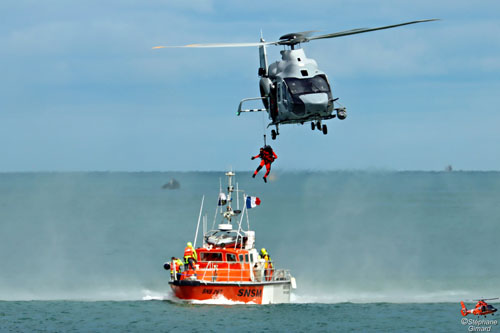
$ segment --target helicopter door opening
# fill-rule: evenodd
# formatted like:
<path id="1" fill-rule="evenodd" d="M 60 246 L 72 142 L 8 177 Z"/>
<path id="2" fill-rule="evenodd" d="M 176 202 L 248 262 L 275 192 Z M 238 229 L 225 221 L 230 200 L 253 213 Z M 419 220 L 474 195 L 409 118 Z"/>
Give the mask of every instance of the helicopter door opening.
<path id="1" fill-rule="evenodd" d="M 277 93 L 278 91 L 277 99 L 278 103 L 280 103 L 282 99 L 282 84 L 283 83 L 279 82 L 277 84 Z"/>

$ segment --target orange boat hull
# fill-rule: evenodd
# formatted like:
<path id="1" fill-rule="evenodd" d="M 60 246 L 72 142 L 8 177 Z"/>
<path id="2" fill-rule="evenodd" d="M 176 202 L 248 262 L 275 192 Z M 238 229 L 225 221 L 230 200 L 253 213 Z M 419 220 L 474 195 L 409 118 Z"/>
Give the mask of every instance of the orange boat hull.
<path id="1" fill-rule="evenodd" d="M 259 304 L 282 303 L 288 303 L 290 300 L 290 283 L 268 284 L 221 284 L 213 283 L 194 285 L 182 285 L 170 283 L 172 289 L 176 297 L 183 300 L 208 300 L 222 298 L 232 301 L 237 302 Z"/>

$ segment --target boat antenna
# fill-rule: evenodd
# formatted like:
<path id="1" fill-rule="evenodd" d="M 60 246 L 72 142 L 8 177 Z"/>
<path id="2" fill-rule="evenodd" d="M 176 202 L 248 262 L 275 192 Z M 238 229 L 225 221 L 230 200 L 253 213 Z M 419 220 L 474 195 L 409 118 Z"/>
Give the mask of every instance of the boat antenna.
<path id="1" fill-rule="evenodd" d="M 249 219 L 248 212 L 248 208 L 246 211 L 247 228 L 247 230 L 250 230 Z M 246 193 L 245 195 L 245 204 L 246 202 Z M 246 203 L 245 206 L 246 208 Z"/>
<path id="2" fill-rule="evenodd" d="M 237 210 L 239 210 L 239 184 L 240 183 L 236 182 L 236 187 L 237 203 Z"/>
<path id="3" fill-rule="evenodd" d="M 219 178 L 220 188 L 219 193 L 222 193 L 222 181 L 220 177 Z M 222 213 L 222 204 L 220 207 L 220 213 Z"/>
<path id="4" fill-rule="evenodd" d="M 216 228 L 215 227 L 218 212 L 218 210 L 221 215 L 222 213 L 222 205 L 219 206 L 219 200 L 220 198 L 218 197 L 213 222 L 212 229 Z M 219 196 L 221 192 L 222 194 L 222 181 L 220 177 L 219 178 Z"/>
<path id="5" fill-rule="evenodd" d="M 203 195 L 200 209 L 198 221 L 196 230 L 195 237 L 193 243 L 193 247 L 196 248 L 196 243 L 199 227 L 200 222 L 201 218 L 202 212 L 204 201 L 204 195 Z"/>
<path id="6" fill-rule="evenodd" d="M 205 235 L 207 230 L 206 231 L 207 227 L 207 217 L 206 213 L 203 217 L 203 235 Z M 203 245 L 205 245 L 204 243 Z"/>
<path id="7" fill-rule="evenodd" d="M 241 227 L 242 221 L 245 214 L 246 209 L 246 205 L 244 205 L 243 210 L 243 212 L 240 218 L 238 225 L 237 236 L 237 240 L 234 247 L 236 249 L 238 242 L 239 238 L 240 238 L 242 243 L 243 241 L 242 237 L 240 237 L 240 230 L 242 230 Z"/>

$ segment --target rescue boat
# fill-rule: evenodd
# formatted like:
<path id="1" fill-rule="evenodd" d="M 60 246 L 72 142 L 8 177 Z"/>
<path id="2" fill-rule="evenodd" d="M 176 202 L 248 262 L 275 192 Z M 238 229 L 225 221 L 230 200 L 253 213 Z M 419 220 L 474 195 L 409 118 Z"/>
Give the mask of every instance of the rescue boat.
<path id="1" fill-rule="evenodd" d="M 255 231 L 250 230 L 248 211 L 252 197 L 248 197 L 243 193 L 243 209 L 239 210 L 239 192 L 244 192 L 236 189 L 237 207 L 233 211 L 232 202 L 232 194 L 235 190 L 232 181 L 235 172 L 227 172 L 228 183 L 227 194 L 220 191 L 217 210 L 223 217 L 217 229 L 206 231 L 206 217 L 204 221 L 203 243 L 201 247 L 196 248 L 196 240 L 200 222 L 199 217 L 195 236 L 194 247 L 197 259 L 193 270 L 189 267 L 183 267 L 178 271 L 179 264 L 173 261 L 165 263 L 164 268 L 171 271 L 171 277 L 169 283 L 174 294 L 178 299 L 191 301 L 196 300 L 201 301 L 215 299 L 224 299 L 235 302 L 263 304 L 290 303 L 291 290 L 296 288 L 296 282 L 287 269 L 276 269 L 273 260 L 268 261 L 260 256 L 255 246 Z M 247 230 L 243 230 L 244 215 Z M 203 207 L 203 199 L 200 211 L 200 218 Z"/>

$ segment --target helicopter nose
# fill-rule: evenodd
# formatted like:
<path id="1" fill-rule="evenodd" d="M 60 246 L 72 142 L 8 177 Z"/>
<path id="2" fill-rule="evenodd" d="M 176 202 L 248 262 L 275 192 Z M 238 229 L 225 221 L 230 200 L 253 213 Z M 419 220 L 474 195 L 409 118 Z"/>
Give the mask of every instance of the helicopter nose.
<path id="1" fill-rule="evenodd" d="M 314 93 L 316 94 L 311 94 L 301 95 L 300 97 L 305 106 L 305 112 L 311 114 L 322 113 L 326 111 L 328 106 L 328 95 L 325 93 Z"/>

